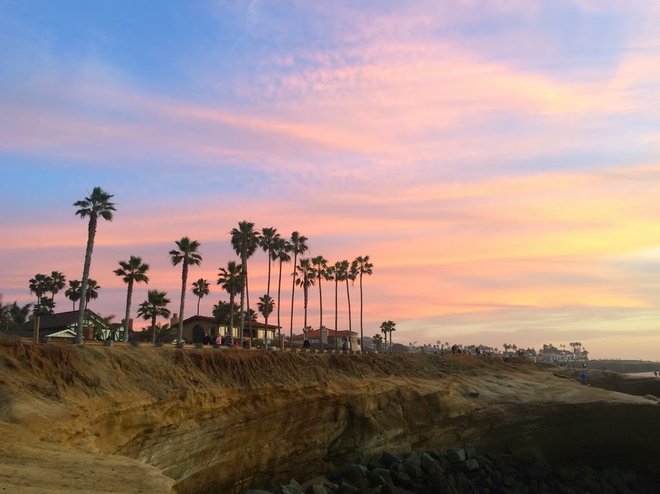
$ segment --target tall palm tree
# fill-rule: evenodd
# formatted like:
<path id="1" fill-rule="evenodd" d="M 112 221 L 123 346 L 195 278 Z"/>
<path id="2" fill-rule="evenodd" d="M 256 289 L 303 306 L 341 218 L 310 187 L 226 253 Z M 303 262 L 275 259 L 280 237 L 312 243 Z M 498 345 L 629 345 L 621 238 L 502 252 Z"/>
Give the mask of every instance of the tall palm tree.
<path id="1" fill-rule="evenodd" d="M 342 263 L 342 267 L 344 274 L 343 278 L 346 284 L 347 301 L 348 309 L 349 335 L 349 347 L 352 352 L 352 315 L 351 306 L 349 285 L 349 281 L 354 281 L 357 275 L 354 265 L 345 260 L 340 263 Z"/>
<path id="2" fill-rule="evenodd" d="M 51 298 L 44 296 L 39 299 L 37 304 L 33 306 L 33 316 L 38 317 L 44 315 L 53 314 L 55 305 Z"/>
<path id="3" fill-rule="evenodd" d="M 177 343 L 183 342 L 183 330 L 184 310 L 188 271 L 189 266 L 194 265 L 198 265 L 202 262 L 202 257 L 198 250 L 201 244 L 197 241 L 191 240 L 187 237 L 183 237 L 175 242 L 178 248 L 169 252 L 170 260 L 173 266 L 177 266 L 178 264 L 182 264 L 182 282 L 179 317 L 179 325 Z"/>
<path id="4" fill-rule="evenodd" d="M 327 281 L 332 279 L 328 272 L 328 268 L 327 261 L 324 257 L 319 255 L 311 259 L 312 264 L 316 269 L 315 277 L 318 281 L 319 295 L 319 328 L 321 333 L 320 336 L 322 342 L 323 318 L 323 313 L 322 294 L 321 281 L 325 279 Z"/>
<path id="5" fill-rule="evenodd" d="M 254 223 L 246 221 L 240 221 L 237 228 L 232 229 L 231 234 L 231 244 L 236 253 L 241 259 L 241 265 L 244 271 L 244 285 L 241 291 L 240 308 L 241 306 L 240 325 L 240 346 L 243 347 L 243 335 L 245 319 L 245 302 L 247 298 L 247 310 L 249 311 L 250 307 L 249 300 L 248 272 L 247 261 L 254 253 L 258 245 L 259 234 L 254 229 Z M 252 336 L 252 321 L 248 319 L 249 333 Z"/>
<path id="6" fill-rule="evenodd" d="M 238 264 L 234 261 L 229 261 L 226 268 L 220 267 L 217 282 L 218 285 L 229 294 L 230 299 L 229 304 L 230 309 L 229 326 L 230 333 L 233 338 L 234 320 L 234 301 L 235 295 L 242 292 L 244 284 L 244 272 L 241 264 Z M 242 334 L 242 329 L 240 333 Z"/>
<path id="7" fill-rule="evenodd" d="M 201 278 L 196 281 L 192 283 L 193 288 L 192 293 L 198 297 L 197 310 L 197 315 L 199 316 L 201 298 L 209 294 L 209 281 L 205 279 Z"/>
<path id="8" fill-rule="evenodd" d="M 370 261 L 368 255 L 364 256 L 359 256 L 353 261 L 354 269 L 357 273 L 359 278 L 360 296 L 360 332 L 361 352 L 364 353 L 364 349 L 362 345 L 363 335 L 363 275 L 371 275 L 373 272 L 373 265 Z"/>
<path id="9" fill-rule="evenodd" d="M 278 338 L 281 344 L 281 324 L 280 320 L 281 294 L 282 268 L 282 264 L 285 262 L 290 262 L 291 258 L 289 254 L 291 247 L 290 243 L 285 239 L 280 237 L 275 243 L 275 247 L 273 251 L 273 259 L 278 261 L 279 267 L 277 301 L 276 305 L 277 309 Z"/>
<path id="10" fill-rule="evenodd" d="M 148 283 L 149 279 L 146 274 L 149 269 L 149 265 L 142 262 L 141 257 L 131 256 L 128 261 L 118 261 L 120 267 L 114 270 L 114 274 L 120 277 L 128 286 L 127 292 L 126 307 L 124 323 L 124 341 L 128 342 L 129 330 L 130 310 L 134 283 Z"/>
<path id="11" fill-rule="evenodd" d="M 267 287 L 266 296 L 273 302 L 270 296 L 271 268 L 272 261 L 276 260 L 275 251 L 278 240 L 281 238 L 276 228 L 272 227 L 262 228 L 259 238 L 259 245 L 263 251 L 267 253 L 268 259 L 268 264 Z M 268 319 L 272 309 L 271 311 L 264 315 L 266 326 L 268 323 Z"/>
<path id="12" fill-rule="evenodd" d="M 295 295 L 296 277 L 297 255 L 305 253 L 308 249 L 307 242 L 307 238 L 301 235 L 296 231 L 294 231 L 291 236 L 290 242 L 291 250 L 294 254 L 293 261 L 292 286 L 290 320 L 290 346 L 292 346 L 294 305 Z"/>
<path id="13" fill-rule="evenodd" d="M 95 187 L 90 195 L 82 200 L 77 201 L 73 204 L 77 209 L 75 214 L 83 218 L 89 217 L 88 228 L 88 234 L 82 278 L 81 285 L 81 294 L 79 308 L 78 324 L 76 332 L 76 344 L 82 344 L 83 338 L 83 330 L 84 316 L 86 305 L 86 293 L 88 289 L 88 281 L 92 255 L 97 227 L 98 217 L 111 222 L 115 209 L 115 205 L 109 200 L 114 196 L 104 191 L 99 187 Z"/>
<path id="14" fill-rule="evenodd" d="M 335 350 L 338 351 L 339 347 L 338 342 L 339 338 L 338 337 L 338 283 L 345 280 L 348 263 L 345 261 L 339 262 L 338 260 L 328 271 L 331 278 L 335 283 L 335 323 L 334 327 L 335 333 Z"/>
<path id="15" fill-rule="evenodd" d="M 156 344 L 156 321 L 157 317 L 169 318 L 171 314 L 167 306 L 171 301 L 167 296 L 166 292 L 157 290 L 148 290 L 147 299 L 145 302 L 141 303 L 136 314 L 146 320 L 151 320 L 152 343 Z"/>
<path id="16" fill-rule="evenodd" d="M 64 288 L 66 280 L 65 276 L 63 273 L 56 271 L 52 271 L 50 277 L 51 282 L 50 285 L 49 290 L 51 294 L 51 300 L 54 301 L 54 297 L 60 290 Z"/>
<path id="17" fill-rule="evenodd" d="M 308 331 L 307 319 L 308 299 L 308 295 L 309 287 L 314 285 L 315 281 L 316 271 L 313 267 L 309 258 L 301 258 L 299 264 L 296 268 L 300 276 L 296 281 L 296 285 L 303 287 L 304 301 L 304 332 Z"/>
<path id="18" fill-rule="evenodd" d="M 81 291 L 81 282 L 78 280 L 69 280 L 69 288 L 65 291 L 65 295 L 68 299 L 72 301 L 73 305 L 73 311 L 76 310 L 75 306 L 76 302 L 80 299 Z"/>

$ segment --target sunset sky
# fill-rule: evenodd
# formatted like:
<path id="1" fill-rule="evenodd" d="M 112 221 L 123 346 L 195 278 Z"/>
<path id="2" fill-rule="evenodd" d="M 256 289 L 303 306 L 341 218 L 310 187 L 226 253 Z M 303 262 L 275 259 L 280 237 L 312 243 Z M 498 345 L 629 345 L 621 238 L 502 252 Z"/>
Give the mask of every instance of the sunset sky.
<path id="1" fill-rule="evenodd" d="M 90 275 L 103 287 L 90 309 L 122 318 L 127 287 L 112 272 L 118 261 L 137 254 L 151 265 L 149 286 L 136 285 L 133 307 L 145 300 L 147 288 L 165 289 L 174 301 L 180 294 L 180 268 L 170 267 L 167 253 L 183 235 L 201 241 L 202 265 L 191 269 L 190 282 L 202 277 L 212 280 L 212 293 L 202 300 L 202 314 L 227 297 L 216 284 L 218 268 L 235 259 L 228 232 L 243 219 L 289 236 L 294 229 L 309 238 L 310 253 L 335 261 L 368 254 L 376 267 L 365 283 L 365 334 L 373 336 L 384 319 L 398 323 L 393 341 L 533 346 L 581 341 L 593 357 L 660 359 L 660 3 L 646 0 L 280 1 L 61 1 L 0 0 L 0 290 L 4 302 L 32 302 L 28 278 L 55 270 L 80 280 L 87 230 L 72 204 L 99 186 L 113 195 L 117 210 L 113 223 L 100 222 Z M 266 255 L 260 251 L 249 262 L 252 301 L 266 291 Z M 331 321 L 335 291 L 326 283 L 324 293 L 325 322 Z M 318 325 L 318 296 L 315 288 L 308 307 L 311 324 Z M 354 329 L 358 327 L 359 290 L 351 288 Z M 340 329 L 347 329 L 345 290 L 340 292 Z M 302 328 L 302 299 L 299 295 L 294 325 Z M 58 293 L 57 310 L 71 310 L 70 302 Z M 195 298 L 188 294 L 186 316 L 195 313 Z M 290 264 L 284 284 L 290 297 Z"/>

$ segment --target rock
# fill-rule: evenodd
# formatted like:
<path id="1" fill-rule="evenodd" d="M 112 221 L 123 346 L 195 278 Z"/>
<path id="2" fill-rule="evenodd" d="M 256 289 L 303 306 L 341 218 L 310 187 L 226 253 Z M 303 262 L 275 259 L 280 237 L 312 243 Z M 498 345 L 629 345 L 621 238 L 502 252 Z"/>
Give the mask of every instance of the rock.
<path id="1" fill-rule="evenodd" d="M 340 494 L 355 494 L 361 492 L 361 489 L 345 481 L 342 481 L 339 485 L 339 487 L 337 493 Z"/>
<path id="2" fill-rule="evenodd" d="M 321 484 L 314 484 L 312 485 L 306 489 L 305 494 L 330 494 L 330 491 L 325 485 Z"/>
<path id="3" fill-rule="evenodd" d="M 264 490 L 258 489 L 247 489 L 244 494 L 273 494 L 271 493 L 273 492 Z"/>
<path id="4" fill-rule="evenodd" d="M 289 483 L 285 485 L 281 485 L 276 492 L 276 494 L 305 494 L 305 492 L 301 485 L 293 478 Z"/>
<path id="5" fill-rule="evenodd" d="M 410 477 L 412 479 L 418 479 L 422 477 L 423 473 L 421 466 L 418 460 L 416 461 L 410 461 L 406 459 L 403 464 L 406 470 L 406 472 Z"/>
<path id="6" fill-rule="evenodd" d="M 353 484 L 355 484 L 365 477 L 367 476 L 368 471 L 366 467 L 362 465 L 356 464 L 349 464 L 340 469 L 340 477 L 348 481 Z"/>
<path id="7" fill-rule="evenodd" d="M 540 461 L 526 467 L 525 472 L 530 479 L 542 479 L 546 477 L 550 474 L 552 470 L 551 466 L 546 462 L 542 462 Z"/>
<path id="8" fill-rule="evenodd" d="M 398 457 L 394 455 L 387 452 L 383 452 L 381 456 L 381 462 L 384 466 L 388 468 L 394 463 L 401 463 L 401 459 Z"/>
<path id="9" fill-rule="evenodd" d="M 385 484 L 392 485 L 393 483 L 389 470 L 382 468 L 376 468 L 371 471 L 368 475 L 369 482 L 373 485 L 381 485 Z"/>
<path id="10" fill-rule="evenodd" d="M 464 449 L 460 448 L 452 448 L 447 451 L 447 457 L 451 463 L 455 464 L 456 463 L 460 463 L 466 461 L 466 454 Z"/>
<path id="11" fill-rule="evenodd" d="M 441 466 L 439 462 L 432 457 L 427 453 L 423 453 L 420 458 L 421 469 L 427 474 L 430 474 L 437 470 L 439 470 Z"/>
<path id="12" fill-rule="evenodd" d="M 470 458 L 465 461 L 464 466 L 465 470 L 470 471 L 474 471 L 479 469 L 480 467 L 478 461 L 474 458 Z"/>
<path id="13" fill-rule="evenodd" d="M 391 477 L 394 485 L 408 489 L 411 487 L 412 483 L 410 478 L 407 473 L 399 471 L 391 472 Z"/>
<path id="14" fill-rule="evenodd" d="M 472 447 L 466 447 L 465 450 L 466 459 L 476 458 L 477 454 L 476 448 Z"/>

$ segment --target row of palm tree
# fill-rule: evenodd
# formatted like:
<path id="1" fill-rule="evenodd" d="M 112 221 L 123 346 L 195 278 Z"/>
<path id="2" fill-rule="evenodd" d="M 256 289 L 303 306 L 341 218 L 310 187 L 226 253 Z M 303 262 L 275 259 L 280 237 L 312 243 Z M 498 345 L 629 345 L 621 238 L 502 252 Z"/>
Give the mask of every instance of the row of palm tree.
<path id="1" fill-rule="evenodd" d="M 54 270 L 51 275 L 47 275 L 39 273 L 29 280 L 28 287 L 31 293 L 35 295 L 37 299 L 37 303 L 33 305 L 31 303 L 33 315 L 40 316 L 53 313 L 56 305 L 54 298 L 57 293 L 65 286 L 67 280 L 64 274 Z M 81 282 L 78 280 L 68 280 L 68 287 L 64 293 L 67 298 L 73 302 L 73 310 L 75 311 L 75 303 L 81 298 Z M 88 286 L 86 297 L 87 302 L 97 298 L 100 287 L 96 281 L 90 278 L 88 281 Z M 50 297 L 46 296 L 50 292 Z"/>
<path id="2" fill-rule="evenodd" d="M 323 328 L 323 320 L 321 280 L 335 280 L 335 331 L 337 331 L 337 288 L 340 281 L 346 282 L 349 320 L 349 330 L 352 330 L 349 283 L 359 277 L 360 287 L 360 335 L 363 339 L 363 296 L 362 283 L 363 275 L 371 275 L 373 266 L 367 256 L 359 257 L 352 262 L 346 260 L 337 262 L 331 267 L 321 255 L 312 259 L 302 258 L 298 265 L 298 256 L 302 256 L 308 249 L 307 238 L 294 230 L 289 240 L 282 238 L 274 227 L 264 228 L 260 231 L 255 230 L 254 222 L 242 221 L 230 233 L 232 247 L 241 260 L 241 265 L 229 260 L 226 268 L 220 268 L 217 282 L 229 294 L 231 307 L 235 296 L 240 293 L 239 329 L 241 346 L 243 342 L 243 330 L 245 326 L 245 315 L 250 313 L 248 260 L 260 246 L 268 255 L 268 272 L 267 291 L 258 304 L 267 324 L 275 304 L 277 308 L 277 327 L 281 328 L 280 312 L 281 300 L 282 264 L 293 259 L 289 337 L 293 338 L 295 290 L 296 286 L 302 287 L 304 294 L 304 328 L 307 329 L 308 289 L 318 280 L 319 286 L 320 328 Z M 87 243 L 81 284 L 78 329 L 75 342 L 82 343 L 82 329 L 89 285 L 89 276 L 95 236 L 99 218 L 111 222 L 116 209 L 111 196 L 99 187 L 95 187 L 89 196 L 74 203 L 76 214 L 83 218 L 89 218 Z M 182 341 L 186 290 L 189 267 L 199 265 L 203 259 L 199 252 L 200 242 L 184 237 L 175 242 L 177 247 L 169 252 L 170 260 L 173 266 L 181 265 L 181 292 L 179 314 L 178 341 Z M 133 283 L 148 282 L 147 272 L 150 267 L 139 257 L 131 256 L 128 261 L 119 261 L 120 267 L 113 272 L 128 284 L 124 337 L 127 338 Z M 271 261 L 279 262 L 278 294 L 276 305 L 270 295 Z M 209 292 L 208 280 L 200 279 L 193 284 L 193 292 L 198 298 L 198 314 L 201 298 Z M 252 316 L 247 321 L 250 334 L 252 334 Z M 145 318 L 148 312 L 146 308 L 140 313 Z M 233 309 L 232 314 L 230 325 L 233 328 Z"/>

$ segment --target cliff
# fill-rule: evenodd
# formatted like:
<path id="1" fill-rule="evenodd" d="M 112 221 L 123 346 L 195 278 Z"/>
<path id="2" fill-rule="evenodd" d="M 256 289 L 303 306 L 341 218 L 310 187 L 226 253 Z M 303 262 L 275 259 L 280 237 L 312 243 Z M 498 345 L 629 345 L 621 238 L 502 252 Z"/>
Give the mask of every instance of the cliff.
<path id="1" fill-rule="evenodd" d="M 469 443 L 485 450 L 505 449 L 543 456 L 554 461 L 569 461 L 577 457 L 601 463 L 628 463 L 660 473 L 660 467 L 647 459 L 657 457 L 660 436 L 658 400 L 648 397 L 638 397 L 585 386 L 524 361 L 473 358 L 468 356 L 310 354 L 209 349 L 178 350 L 173 348 L 34 345 L 0 339 L 0 486 L 26 493 L 85 491 L 93 493 L 128 492 L 241 492 L 248 487 L 268 487 L 293 478 L 311 478 L 332 464 L 363 459 L 385 450 L 399 452 L 420 448 L 442 448 Z"/>

